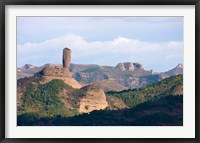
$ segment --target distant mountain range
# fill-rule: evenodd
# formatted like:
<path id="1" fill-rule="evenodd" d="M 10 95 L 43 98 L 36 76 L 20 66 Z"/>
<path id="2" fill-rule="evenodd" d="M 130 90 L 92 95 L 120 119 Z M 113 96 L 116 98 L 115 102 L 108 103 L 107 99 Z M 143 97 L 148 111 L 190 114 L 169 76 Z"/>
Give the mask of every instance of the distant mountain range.
<path id="1" fill-rule="evenodd" d="M 72 77 L 76 79 L 82 86 L 92 84 L 92 85 L 97 86 L 101 88 L 105 91 L 119 91 L 129 89 L 139 88 L 159 81 L 168 77 L 180 74 L 183 74 L 183 65 L 179 64 L 174 68 L 168 71 L 159 73 L 147 70 L 145 70 L 142 64 L 138 63 L 135 63 L 127 62 L 125 63 L 120 63 L 115 66 L 116 67 L 108 66 L 102 66 L 91 64 L 86 65 L 76 64 L 70 64 L 70 68 L 69 69 L 72 74 Z M 18 67 L 17 70 L 17 79 L 23 78 L 26 77 L 30 77 L 39 72 L 44 68 L 46 67 L 50 67 L 55 66 L 62 67 L 62 65 L 56 64 L 46 64 L 40 67 L 35 66 L 33 65 L 27 64 L 22 67 Z"/>

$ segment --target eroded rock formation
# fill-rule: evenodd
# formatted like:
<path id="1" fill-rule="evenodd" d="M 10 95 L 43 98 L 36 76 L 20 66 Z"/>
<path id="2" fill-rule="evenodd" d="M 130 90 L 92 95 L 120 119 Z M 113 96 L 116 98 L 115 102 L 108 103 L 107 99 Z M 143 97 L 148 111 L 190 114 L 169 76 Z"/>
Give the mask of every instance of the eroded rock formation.
<path id="1" fill-rule="evenodd" d="M 71 60 L 71 50 L 68 48 L 64 48 L 63 51 L 63 57 L 62 59 L 63 63 L 63 67 L 56 65 L 50 65 L 46 67 L 42 70 L 43 75 L 46 76 L 50 76 L 65 77 L 72 77 L 72 75 L 69 70 L 69 68 Z"/>
<path id="2" fill-rule="evenodd" d="M 80 100 L 79 112 L 87 113 L 92 111 L 94 110 L 98 110 L 105 109 L 108 105 L 107 101 L 106 100 L 106 96 L 103 90 L 99 88 L 92 87 L 92 88 L 86 90 L 86 92 L 83 98 L 81 99 Z"/>
<path id="3" fill-rule="evenodd" d="M 126 70 L 123 63 L 118 63 L 115 68 L 121 71 L 125 71 Z"/>
<path id="4" fill-rule="evenodd" d="M 64 48 L 63 51 L 63 64 L 64 72 L 65 76 L 69 77 L 73 76 L 72 75 L 69 70 L 70 65 L 71 61 L 71 50 L 68 48 Z"/>
<path id="5" fill-rule="evenodd" d="M 69 69 L 69 68 L 71 61 L 71 50 L 68 48 L 64 48 L 63 51 L 63 67 Z"/>
<path id="6" fill-rule="evenodd" d="M 143 65 L 138 63 L 124 62 L 126 63 L 120 63 L 116 65 L 115 69 L 117 69 L 121 71 L 133 71 L 137 69 L 144 69 Z"/>
<path id="7" fill-rule="evenodd" d="M 55 65 L 56 66 L 52 65 L 50 65 L 46 67 L 43 69 L 43 75 L 46 76 L 53 76 L 64 77 L 67 76 L 63 73 L 65 73 L 65 69 L 61 66 Z"/>
<path id="8" fill-rule="evenodd" d="M 134 65 L 132 63 L 128 62 L 124 63 L 124 66 L 127 71 L 134 71 Z"/>
<path id="9" fill-rule="evenodd" d="M 63 50 L 63 54 L 62 59 L 63 63 L 62 67 L 61 65 L 49 65 L 42 70 L 43 80 L 42 82 L 45 83 L 50 81 L 51 80 L 56 79 L 60 79 L 62 80 L 67 84 L 73 87 L 74 88 L 79 88 L 83 87 L 73 78 L 72 79 L 72 75 L 70 71 L 69 70 L 70 65 L 71 61 L 71 50 L 68 48 L 64 48 Z"/>

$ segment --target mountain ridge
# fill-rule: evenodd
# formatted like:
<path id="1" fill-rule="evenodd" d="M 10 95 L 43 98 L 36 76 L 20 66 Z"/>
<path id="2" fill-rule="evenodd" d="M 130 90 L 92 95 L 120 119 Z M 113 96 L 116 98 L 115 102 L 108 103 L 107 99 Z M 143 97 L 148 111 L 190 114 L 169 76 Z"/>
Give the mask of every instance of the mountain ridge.
<path id="1" fill-rule="evenodd" d="M 71 73 L 73 78 L 74 78 L 81 84 L 86 85 L 90 83 L 98 82 L 102 82 L 106 80 L 112 81 L 113 83 L 118 84 L 126 88 L 132 88 L 130 89 L 139 88 L 145 86 L 152 83 L 157 82 L 161 80 L 174 75 L 183 74 L 183 65 L 179 64 L 174 68 L 168 71 L 164 72 L 159 72 L 161 73 L 145 70 L 142 64 L 137 63 L 125 62 L 126 66 L 122 68 L 121 69 L 119 65 L 123 65 L 123 63 L 118 63 L 115 67 L 109 66 L 101 66 L 93 64 L 84 65 L 76 64 L 70 64 L 69 69 Z M 27 63 L 24 67 L 17 68 L 17 75 L 18 79 L 21 78 L 26 77 L 30 77 L 47 67 L 62 67 L 62 65 L 58 64 L 46 64 L 40 67 L 38 67 L 31 65 L 31 68 L 27 67 Z M 115 91 L 115 89 L 111 87 L 110 91 L 111 90 Z M 106 81 L 104 84 L 107 85 Z M 135 66 L 135 68 L 132 67 Z"/>

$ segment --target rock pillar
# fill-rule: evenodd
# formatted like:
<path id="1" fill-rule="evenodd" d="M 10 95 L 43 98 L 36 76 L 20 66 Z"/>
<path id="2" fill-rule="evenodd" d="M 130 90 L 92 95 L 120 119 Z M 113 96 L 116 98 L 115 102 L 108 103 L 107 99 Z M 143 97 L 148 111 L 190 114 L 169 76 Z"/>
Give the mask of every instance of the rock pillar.
<path id="1" fill-rule="evenodd" d="M 64 48 L 63 51 L 63 67 L 65 70 L 65 74 L 67 77 L 71 77 L 72 76 L 69 70 L 70 65 L 71 61 L 71 50 L 68 48 Z"/>

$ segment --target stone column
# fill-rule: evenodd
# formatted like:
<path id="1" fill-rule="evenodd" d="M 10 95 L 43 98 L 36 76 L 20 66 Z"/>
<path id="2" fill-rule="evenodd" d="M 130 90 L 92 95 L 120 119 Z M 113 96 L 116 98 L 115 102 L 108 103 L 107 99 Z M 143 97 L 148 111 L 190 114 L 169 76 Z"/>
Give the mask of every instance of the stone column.
<path id="1" fill-rule="evenodd" d="M 71 50 L 68 48 L 64 48 L 63 51 L 63 66 L 64 68 L 68 68 L 68 70 L 70 65 L 71 59 Z"/>
<path id="2" fill-rule="evenodd" d="M 63 67 L 65 70 L 65 74 L 67 77 L 71 77 L 72 76 L 69 70 L 70 65 L 71 61 L 71 50 L 68 48 L 64 48 L 63 51 Z"/>

